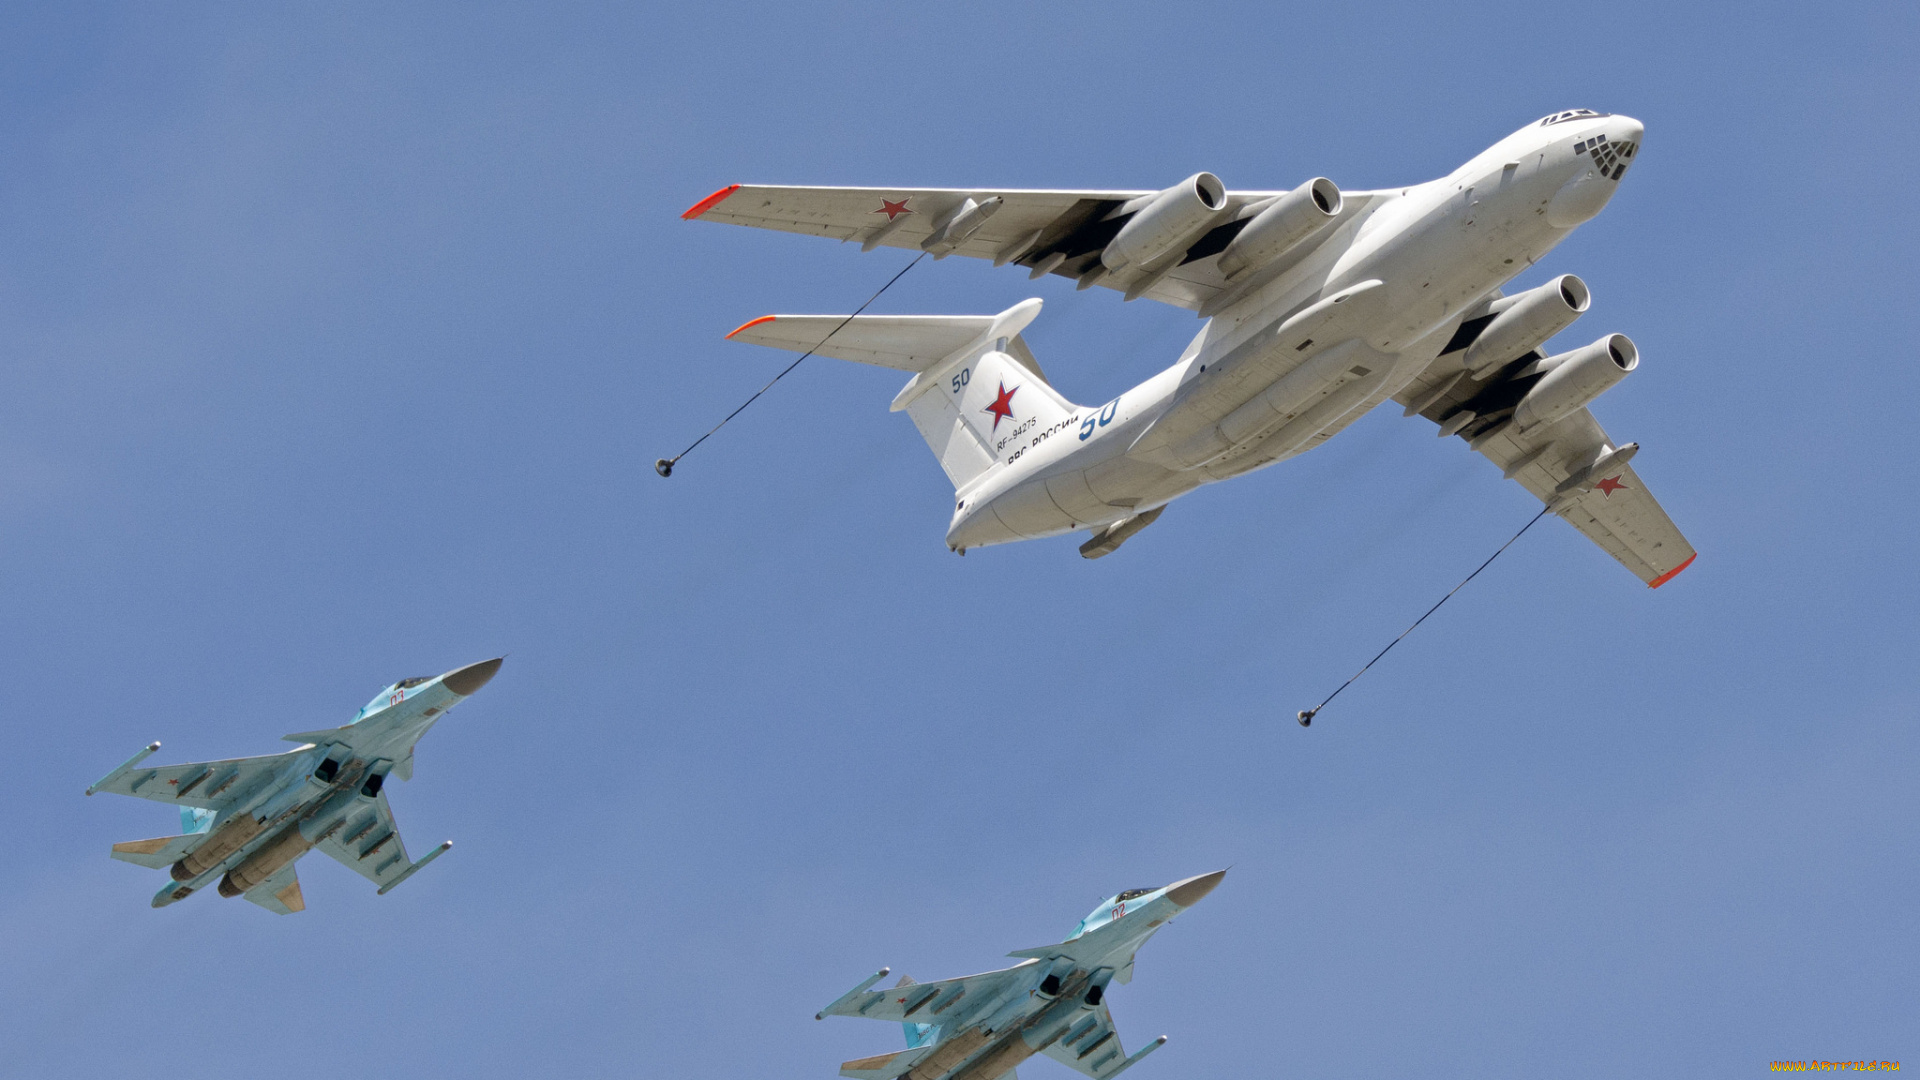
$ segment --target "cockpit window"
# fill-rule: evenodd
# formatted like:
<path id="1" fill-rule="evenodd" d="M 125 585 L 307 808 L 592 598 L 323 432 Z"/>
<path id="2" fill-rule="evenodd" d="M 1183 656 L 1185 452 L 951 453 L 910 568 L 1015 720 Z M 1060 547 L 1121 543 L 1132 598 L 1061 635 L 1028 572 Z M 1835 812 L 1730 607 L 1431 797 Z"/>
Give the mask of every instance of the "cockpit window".
<path id="1" fill-rule="evenodd" d="M 1577 119 L 1594 118 L 1610 115 L 1587 109 L 1574 109 L 1552 114 L 1539 121 L 1539 126 L 1548 126 Z"/>
<path id="2" fill-rule="evenodd" d="M 419 686 L 431 681 L 433 677 L 413 677 L 402 680 L 395 684 L 396 688 L 404 690 Z"/>
<path id="3" fill-rule="evenodd" d="M 1141 888 L 1143 889 L 1132 889 L 1124 891 L 1115 898 L 1116 902 L 1123 902 L 1156 891 L 1153 889 Z"/>

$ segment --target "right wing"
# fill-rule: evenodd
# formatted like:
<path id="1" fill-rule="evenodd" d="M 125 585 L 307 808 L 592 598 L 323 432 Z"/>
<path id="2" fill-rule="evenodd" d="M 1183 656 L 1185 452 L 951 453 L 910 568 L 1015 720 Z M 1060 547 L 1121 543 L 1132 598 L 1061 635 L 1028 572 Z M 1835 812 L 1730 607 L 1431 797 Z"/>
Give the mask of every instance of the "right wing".
<path id="1" fill-rule="evenodd" d="M 1023 964 L 1012 968 L 935 982 L 900 985 L 891 989 L 866 991 L 829 1006 L 821 1015 L 854 1016 L 908 1023 L 939 1024 L 944 1013 L 963 1000 L 977 1001 L 994 997 L 1005 991 L 1030 965 Z"/>
<path id="2" fill-rule="evenodd" d="M 363 809 L 347 815 L 342 826 L 315 845 L 318 849 L 376 884 L 384 886 L 392 882 L 411 865 L 400 837 L 384 789 Z"/>
<path id="3" fill-rule="evenodd" d="M 1126 1057 L 1107 1007 L 1104 1002 L 1067 1028 L 1062 1037 L 1046 1047 L 1043 1052 L 1058 1061 L 1096 1080 L 1112 1074 Z"/>
<path id="4" fill-rule="evenodd" d="M 149 768 L 133 768 L 96 786 L 93 790 L 140 797 L 176 805 L 205 809 L 221 809 L 235 796 L 251 789 L 256 782 L 270 777 L 287 762 L 289 753 Z"/>
<path id="5" fill-rule="evenodd" d="M 861 242 L 865 250 L 878 246 L 921 249 L 968 200 L 1001 199 L 998 209 L 951 253 L 1029 267 L 1035 277 L 1048 273 L 1079 279 L 1100 265 L 1100 253 L 1132 216 L 1128 204 L 1158 192 L 1135 190 L 1081 191 L 1053 190 L 939 189 L 734 185 L 717 191 L 684 213 L 682 217 Z M 1229 191 L 1212 227 L 1191 244 L 1176 265 L 1150 274 L 1130 268 L 1095 278 L 1094 284 L 1196 310 L 1250 283 L 1237 280 L 1230 286 L 1214 258 L 1259 210 L 1285 191 Z M 1387 193 L 1344 192 L 1342 212 L 1316 235 L 1328 237 L 1337 224 L 1355 219 Z M 1289 265 L 1318 246 L 1312 238 L 1280 261 Z M 1247 277 L 1271 278 L 1271 269 Z"/>

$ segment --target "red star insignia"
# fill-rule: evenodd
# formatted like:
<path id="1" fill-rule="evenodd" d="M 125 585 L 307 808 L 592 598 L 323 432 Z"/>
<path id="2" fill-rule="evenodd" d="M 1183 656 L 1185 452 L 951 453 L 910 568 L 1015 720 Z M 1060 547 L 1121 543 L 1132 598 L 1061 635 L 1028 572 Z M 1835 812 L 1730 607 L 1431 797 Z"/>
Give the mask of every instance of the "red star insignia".
<path id="1" fill-rule="evenodd" d="M 890 222 L 900 215 L 914 213 L 907 205 L 911 197 L 907 197 L 897 202 L 882 199 L 882 207 L 871 212 L 876 214 L 883 213 L 887 215 Z"/>
<path id="2" fill-rule="evenodd" d="M 1615 491 L 1625 489 L 1625 485 L 1621 483 L 1617 475 L 1599 481 L 1594 487 L 1609 496 Z"/>
<path id="3" fill-rule="evenodd" d="M 996 399 L 983 410 L 993 414 L 995 418 L 992 430 L 997 430 L 998 423 L 1003 419 L 1011 419 L 1013 415 L 1010 403 L 1013 395 L 1018 390 L 1017 386 L 1009 391 L 1001 381 Z"/>
<path id="4" fill-rule="evenodd" d="M 903 1004 L 907 1001 L 905 997 L 897 998 L 897 1003 Z"/>
<path id="5" fill-rule="evenodd" d="M 179 784 L 179 780 L 176 778 L 167 781 L 168 785 L 176 786 Z"/>

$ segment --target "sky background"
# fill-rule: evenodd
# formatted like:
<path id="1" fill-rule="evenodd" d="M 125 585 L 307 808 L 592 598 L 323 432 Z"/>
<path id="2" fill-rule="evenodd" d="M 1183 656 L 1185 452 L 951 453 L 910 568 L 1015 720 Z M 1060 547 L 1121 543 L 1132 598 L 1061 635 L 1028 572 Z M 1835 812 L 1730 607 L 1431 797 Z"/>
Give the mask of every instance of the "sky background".
<path id="1" fill-rule="evenodd" d="M 832 1078 L 840 1061 L 902 1046 L 898 1027 L 811 1016 L 880 965 L 929 980 L 1002 966 L 1005 951 L 1058 941 L 1103 896 L 1232 865 L 1223 886 L 1150 944 L 1112 1006 L 1128 1048 L 1171 1036 L 1136 1078 L 1757 1075 L 1774 1059 L 1920 1059 L 1920 686 L 1915 478 L 1920 16 L 1911 4 L 1604 5 L 947 4 L 943 5 L 16 5 L 0 16 L 0 653 L 13 838 L 0 877 L 0 1075 L 699 1077 Z M 681 449 L 789 359 L 721 336 L 761 313 L 849 311 L 906 261 L 902 253 L 678 219 L 726 182 L 1152 188 L 1207 168 L 1236 188 L 1399 186 L 1438 176 L 1539 115 L 1579 106 L 1644 120 L 1646 149 L 1609 209 L 1516 283 L 1577 271 L 1596 299 L 1568 342 L 1626 331 L 1645 359 L 1595 410 L 1702 554 L 1673 584 L 1652 593 L 1569 527 L 1544 522 L 1305 731 L 1293 722 L 1515 530 L 1538 505 L 1462 445 L 1383 408 L 1308 457 L 1187 497 L 1113 557 L 1086 563 L 1069 537 L 951 555 L 942 543 L 951 489 L 908 421 L 887 412 L 897 373 L 813 359 L 662 481 L 650 462 Z M 178 831 L 166 807 L 80 792 L 145 742 L 165 741 L 157 763 L 280 751 L 279 735 L 345 722 L 381 685 L 508 652 L 501 676 L 432 732 L 392 803 L 415 857 L 448 836 L 457 848 L 390 896 L 321 856 L 300 863 L 308 911 L 288 918 L 211 895 L 150 911 L 160 874 L 107 859 L 110 843 Z M 1028 341 L 1070 399 L 1103 401 L 1169 363 L 1199 325 L 1189 312 L 956 259 L 921 264 L 874 311 L 979 314 L 1044 297 Z M 1025 1080 L 1074 1075 L 1036 1058 Z"/>

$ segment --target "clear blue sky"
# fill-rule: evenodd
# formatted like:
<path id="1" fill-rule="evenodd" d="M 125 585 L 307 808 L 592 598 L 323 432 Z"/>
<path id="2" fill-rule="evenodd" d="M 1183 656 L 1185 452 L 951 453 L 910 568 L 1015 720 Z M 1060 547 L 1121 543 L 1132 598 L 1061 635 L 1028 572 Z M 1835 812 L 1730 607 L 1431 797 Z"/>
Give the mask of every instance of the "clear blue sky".
<path id="1" fill-rule="evenodd" d="M 811 1015 L 883 963 L 926 980 L 999 966 L 1003 952 L 1057 940 L 1102 896 L 1233 864 L 1224 886 L 1151 944 L 1112 1004 L 1128 1045 L 1173 1038 L 1135 1077 L 1755 1075 L 1775 1058 L 1920 1059 L 1920 760 L 1915 477 L 1920 21 L 1910 4 L 1075 5 L 926 5 L 168 6 L 16 7 L 0 18 L 0 659 L 13 828 L 0 884 L 0 1075 L 814 1077 L 901 1044 L 898 1028 Z M 1655 594 L 1562 524 L 1546 522 L 1305 732 L 1292 722 L 1526 519 L 1534 503 L 1461 445 L 1384 409 L 1307 458 L 1186 498 L 1114 557 L 1087 564 L 1065 538 L 952 556 L 942 545 L 949 489 L 909 423 L 886 412 L 897 374 L 812 360 L 664 482 L 650 471 L 786 362 L 721 335 L 760 313 L 848 311 L 905 261 L 901 254 L 678 220 L 681 210 L 725 182 L 1155 187 L 1207 168 L 1236 188 L 1281 188 L 1321 173 L 1352 189 L 1427 180 L 1540 114 L 1578 106 L 1646 121 L 1645 152 L 1610 208 L 1520 282 L 1578 271 L 1597 296 L 1577 334 L 1631 333 L 1645 361 L 1596 408 L 1703 555 Z M 505 652 L 502 676 L 432 733 L 392 801 L 415 854 L 452 836 L 451 855 L 388 897 L 319 856 L 301 863 L 308 912 L 287 918 L 212 896 L 149 911 L 160 875 L 107 859 L 110 843 L 174 831 L 166 808 L 80 791 L 147 740 L 169 761 L 277 751 L 279 734 L 343 722 L 382 684 Z M 986 313 L 1042 295 L 1031 345 L 1070 398 L 1101 401 L 1166 364 L 1197 327 L 1190 313 L 954 259 L 917 268 L 875 310 Z M 1071 1075 L 1041 1059 L 1026 1080 Z"/>

